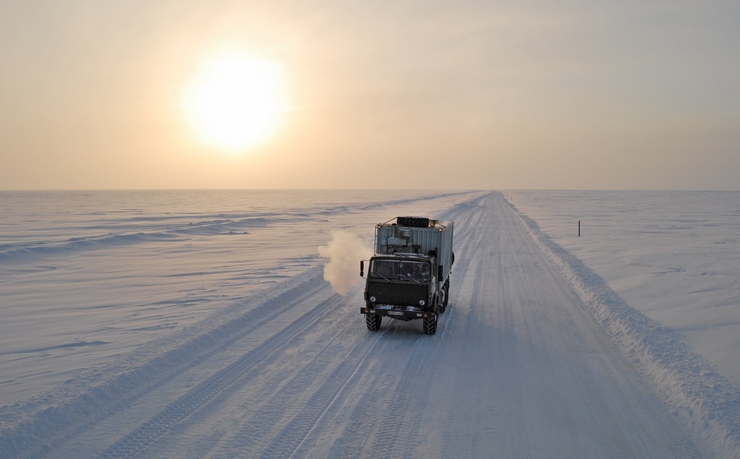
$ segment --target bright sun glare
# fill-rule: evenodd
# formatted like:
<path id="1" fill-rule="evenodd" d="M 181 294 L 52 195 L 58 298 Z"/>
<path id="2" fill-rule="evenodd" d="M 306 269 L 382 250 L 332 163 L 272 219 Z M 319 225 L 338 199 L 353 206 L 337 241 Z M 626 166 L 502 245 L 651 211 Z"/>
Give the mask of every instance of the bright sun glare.
<path id="1" fill-rule="evenodd" d="M 186 90 L 185 103 L 188 115 L 199 137 L 212 146 L 233 152 L 242 152 L 267 140 L 276 130 L 286 105 L 282 74 L 278 65 L 274 62 L 250 58 L 242 53 L 212 58 L 207 62 Z"/>

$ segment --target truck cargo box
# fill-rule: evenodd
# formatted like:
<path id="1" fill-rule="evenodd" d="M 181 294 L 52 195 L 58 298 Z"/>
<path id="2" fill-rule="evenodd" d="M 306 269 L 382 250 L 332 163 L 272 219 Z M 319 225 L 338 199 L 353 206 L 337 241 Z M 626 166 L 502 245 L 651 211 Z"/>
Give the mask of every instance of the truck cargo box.
<path id="1" fill-rule="evenodd" d="M 434 255 L 437 260 L 437 264 L 443 267 L 443 280 L 448 277 L 453 263 L 453 222 L 449 222 L 419 217 L 398 217 L 376 226 L 375 241 L 374 247 L 375 255 L 394 254 L 416 254 L 426 256 Z"/>

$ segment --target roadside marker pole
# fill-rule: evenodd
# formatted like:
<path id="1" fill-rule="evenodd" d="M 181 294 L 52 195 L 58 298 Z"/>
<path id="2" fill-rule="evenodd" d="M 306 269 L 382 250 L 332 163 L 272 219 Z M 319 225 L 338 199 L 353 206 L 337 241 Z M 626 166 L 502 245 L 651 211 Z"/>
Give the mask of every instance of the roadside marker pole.
<path id="1" fill-rule="evenodd" d="M 582 236 L 581 235 L 581 222 L 579 219 L 578 224 L 578 237 Z"/>

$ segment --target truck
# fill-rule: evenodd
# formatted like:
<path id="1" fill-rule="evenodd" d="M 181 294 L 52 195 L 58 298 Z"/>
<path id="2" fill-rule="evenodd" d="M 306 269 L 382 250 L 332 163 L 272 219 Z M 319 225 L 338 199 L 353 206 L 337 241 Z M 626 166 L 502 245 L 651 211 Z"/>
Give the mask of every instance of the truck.
<path id="1" fill-rule="evenodd" d="M 365 315 L 367 330 L 379 331 L 383 317 L 402 321 L 421 320 L 424 334 L 433 336 L 436 332 L 439 315 L 444 313 L 449 302 L 450 278 L 454 261 L 453 242 L 454 222 L 437 220 L 424 217 L 400 217 L 375 225 L 374 250 L 370 260 L 360 260 L 360 276 L 366 279 L 364 294 L 365 306 L 359 311 Z M 365 278 L 365 261 L 368 261 L 368 270 Z"/>

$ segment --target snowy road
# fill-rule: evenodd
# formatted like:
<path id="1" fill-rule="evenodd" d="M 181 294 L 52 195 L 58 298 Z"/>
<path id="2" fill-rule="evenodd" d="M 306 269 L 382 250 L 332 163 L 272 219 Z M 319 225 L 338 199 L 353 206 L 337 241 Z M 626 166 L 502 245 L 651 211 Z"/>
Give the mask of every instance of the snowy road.
<path id="1" fill-rule="evenodd" d="M 712 455 L 635 367 L 622 354 L 554 264 L 536 244 L 501 194 L 492 193 L 456 206 L 440 217 L 456 221 L 455 258 L 450 304 L 434 337 L 421 334 L 421 322 L 384 321 L 379 333 L 368 332 L 359 311 L 361 291 L 343 297 L 333 292 L 316 267 L 265 293 L 249 298 L 229 313 L 148 345 L 113 365 L 92 371 L 51 395 L 54 405 L 6 422 L 15 428 L 0 435 L 0 457 L 275 457 L 706 457 Z"/>

